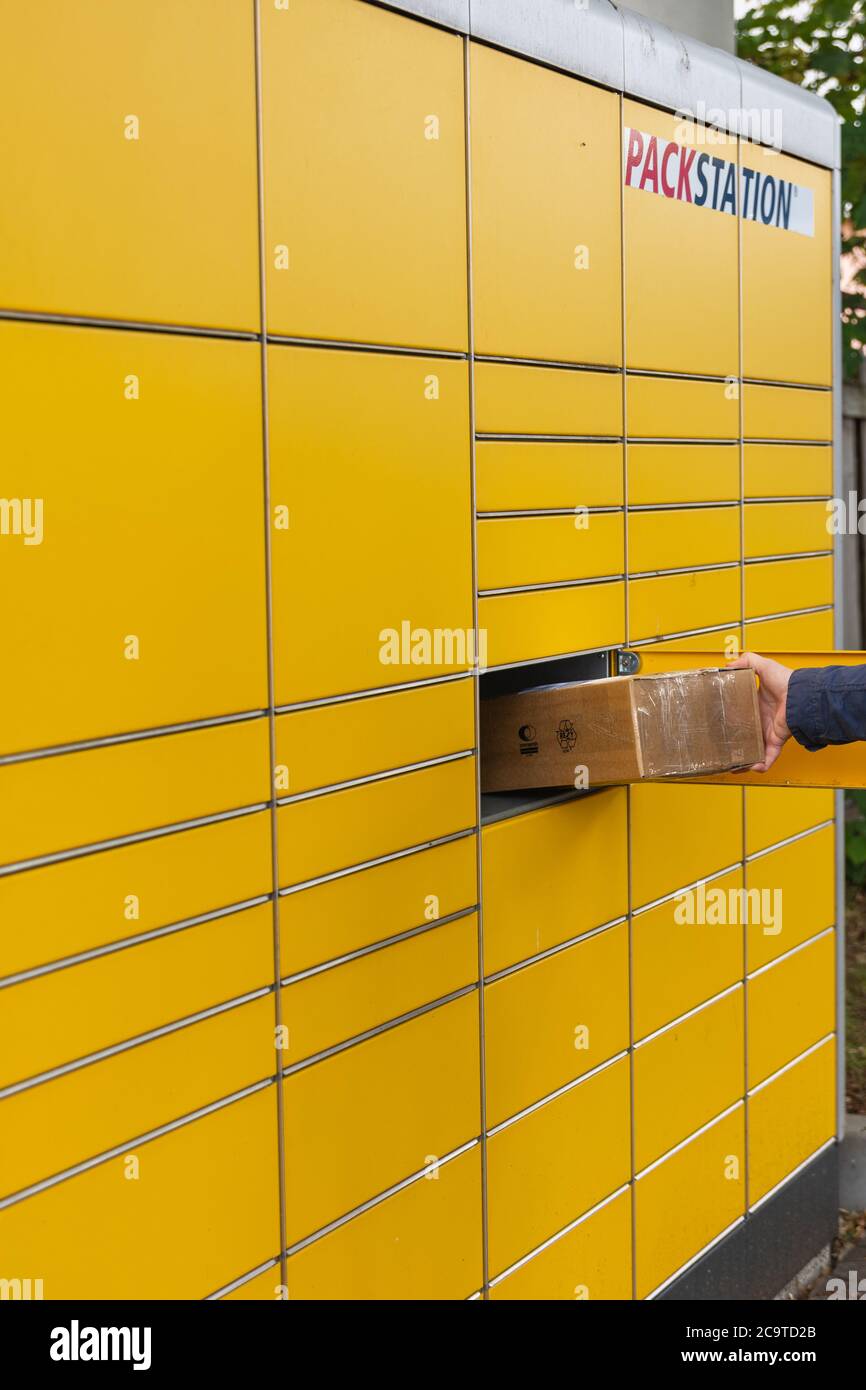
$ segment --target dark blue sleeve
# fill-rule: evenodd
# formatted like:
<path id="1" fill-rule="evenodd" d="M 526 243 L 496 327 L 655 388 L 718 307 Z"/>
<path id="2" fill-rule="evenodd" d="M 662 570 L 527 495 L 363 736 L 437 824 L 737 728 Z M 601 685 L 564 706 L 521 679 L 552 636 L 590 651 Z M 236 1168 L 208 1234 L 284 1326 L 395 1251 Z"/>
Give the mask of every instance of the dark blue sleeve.
<path id="1" fill-rule="evenodd" d="M 810 751 L 816 751 L 828 745 L 866 740 L 866 664 L 852 667 L 831 666 L 820 669 L 801 668 L 792 672 L 787 693 L 786 721 L 794 738 Z"/>

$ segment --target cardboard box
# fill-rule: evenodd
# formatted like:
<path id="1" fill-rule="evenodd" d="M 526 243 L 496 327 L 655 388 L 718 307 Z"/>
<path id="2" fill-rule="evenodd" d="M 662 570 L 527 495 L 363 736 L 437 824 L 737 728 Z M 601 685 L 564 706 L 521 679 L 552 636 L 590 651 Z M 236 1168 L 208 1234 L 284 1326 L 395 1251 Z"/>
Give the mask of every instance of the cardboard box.
<path id="1" fill-rule="evenodd" d="M 567 786 L 586 787 L 672 777 L 719 773 L 751 766 L 765 756 L 754 673 L 749 669 L 703 669 L 657 675 L 620 677 L 544 687 L 481 701 L 481 785 L 484 792 Z"/>

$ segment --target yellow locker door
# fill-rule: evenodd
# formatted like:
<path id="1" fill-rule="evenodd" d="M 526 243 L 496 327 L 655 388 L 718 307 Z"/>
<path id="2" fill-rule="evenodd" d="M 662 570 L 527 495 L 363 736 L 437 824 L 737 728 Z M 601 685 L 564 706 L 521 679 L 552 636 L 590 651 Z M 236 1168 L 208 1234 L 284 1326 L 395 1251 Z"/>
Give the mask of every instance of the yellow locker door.
<path id="1" fill-rule="evenodd" d="M 467 289 L 463 48 L 460 37 L 356 0 L 292 0 L 290 5 L 262 4 L 263 132 L 266 231 L 265 244 L 269 331 L 286 336 L 459 350 L 467 345 Z"/>
<path id="2" fill-rule="evenodd" d="M 5 321 L 0 327 L 4 371 L 0 400 L 0 451 L 4 459 L 4 497 L 22 500 L 21 526 L 0 544 L 0 590 L 18 596 L 4 608 L 4 645 L 15 661 L 16 679 L 5 681 L 0 695 L 0 755 L 261 708 L 267 703 L 266 613 L 259 348 L 252 342 Z"/>
<path id="3" fill-rule="evenodd" d="M 282 704 L 391 685 L 470 668 L 472 661 L 472 603 L 468 368 L 464 361 L 271 345 L 269 356 L 276 701 Z"/>
<path id="4" fill-rule="evenodd" d="M 232 0 L 148 0 L 147 4 L 119 4 L 114 0 L 91 0 L 74 5 L 4 6 L 0 77 L 0 127 L 15 135 L 4 143 L 4 190 L 0 215 L 0 303 L 6 308 L 70 315 L 259 331 L 259 270 L 254 31 L 252 7 Z"/>
<path id="5" fill-rule="evenodd" d="M 832 383 L 832 339 L 833 329 L 832 172 L 744 141 L 741 145 L 743 184 L 742 212 L 743 368 L 745 377 L 766 381 L 786 381 L 828 386 Z M 779 285 L 797 286 L 797 294 L 777 294 Z"/>
<path id="6" fill-rule="evenodd" d="M 692 142 L 682 139 L 683 119 L 631 100 L 623 101 L 624 200 L 627 367 L 728 377 L 739 375 L 738 312 L 738 236 L 736 208 L 737 139 L 694 124 Z"/>
<path id="7" fill-rule="evenodd" d="M 618 97 L 595 86 L 473 43 L 470 52 L 473 259 L 476 351 L 487 355 L 617 365 L 621 362 Z"/>

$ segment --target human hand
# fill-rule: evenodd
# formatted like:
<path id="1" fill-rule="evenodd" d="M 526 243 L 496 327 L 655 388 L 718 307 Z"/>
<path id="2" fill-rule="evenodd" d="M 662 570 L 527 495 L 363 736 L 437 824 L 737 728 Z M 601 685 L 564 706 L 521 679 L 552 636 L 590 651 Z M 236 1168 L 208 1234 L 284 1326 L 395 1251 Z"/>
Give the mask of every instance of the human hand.
<path id="1" fill-rule="evenodd" d="M 731 669 L 751 668 L 759 678 L 758 700 L 760 716 L 764 735 L 765 753 L 763 761 L 753 765 L 751 770 L 765 773 L 778 757 L 785 743 L 791 736 L 786 720 L 787 694 L 792 670 L 780 663 L 747 651 L 731 663 Z"/>

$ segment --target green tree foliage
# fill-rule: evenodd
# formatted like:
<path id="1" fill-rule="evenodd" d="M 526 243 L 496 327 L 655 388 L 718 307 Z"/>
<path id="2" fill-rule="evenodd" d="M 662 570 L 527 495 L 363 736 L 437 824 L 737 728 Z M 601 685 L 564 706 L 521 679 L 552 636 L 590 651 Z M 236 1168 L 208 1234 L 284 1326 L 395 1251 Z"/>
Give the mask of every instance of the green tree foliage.
<path id="1" fill-rule="evenodd" d="M 755 4 L 737 22 L 738 55 L 765 69 L 827 98 L 842 119 L 842 183 L 843 251 L 854 253 L 860 267 L 852 277 L 866 289 L 866 126 L 863 119 L 864 91 L 864 54 L 866 50 L 866 0 L 773 0 Z M 842 316 L 846 375 L 856 376 L 863 351 L 858 345 L 866 341 L 866 301 L 861 294 L 851 290 L 843 294 Z"/>

